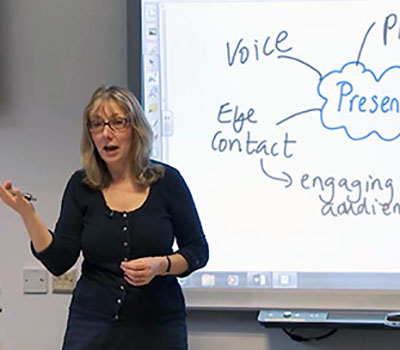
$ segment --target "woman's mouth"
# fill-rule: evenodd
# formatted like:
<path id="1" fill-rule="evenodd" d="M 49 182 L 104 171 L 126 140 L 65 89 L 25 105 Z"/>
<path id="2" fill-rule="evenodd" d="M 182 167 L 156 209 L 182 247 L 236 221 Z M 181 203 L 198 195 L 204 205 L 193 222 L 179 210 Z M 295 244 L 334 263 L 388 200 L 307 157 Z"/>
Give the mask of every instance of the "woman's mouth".
<path id="1" fill-rule="evenodd" d="M 107 145 L 103 147 L 104 151 L 107 153 L 113 152 L 117 150 L 120 147 L 113 145 Z"/>

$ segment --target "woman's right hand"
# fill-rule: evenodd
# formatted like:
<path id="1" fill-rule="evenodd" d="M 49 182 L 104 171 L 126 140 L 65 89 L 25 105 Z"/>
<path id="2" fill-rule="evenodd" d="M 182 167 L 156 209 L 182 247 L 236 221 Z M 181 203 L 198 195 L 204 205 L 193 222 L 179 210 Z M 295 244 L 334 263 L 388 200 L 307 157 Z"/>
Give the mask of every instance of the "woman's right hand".
<path id="1" fill-rule="evenodd" d="M 0 182 L 0 197 L 3 202 L 23 217 L 24 215 L 29 214 L 35 212 L 34 206 L 27 200 L 24 197 L 21 191 L 12 187 L 12 183 L 10 181 L 6 181 L 3 186 Z"/>
<path id="2" fill-rule="evenodd" d="M 32 242 L 34 248 L 36 252 L 40 252 L 46 249 L 51 243 L 53 238 L 46 227 L 37 214 L 33 205 L 26 199 L 21 191 L 12 187 L 11 181 L 6 181 L 3 186 L 0 182 L 0 199 L 7 205 L 18 213 L 21 217 L 24 223 Z"/>

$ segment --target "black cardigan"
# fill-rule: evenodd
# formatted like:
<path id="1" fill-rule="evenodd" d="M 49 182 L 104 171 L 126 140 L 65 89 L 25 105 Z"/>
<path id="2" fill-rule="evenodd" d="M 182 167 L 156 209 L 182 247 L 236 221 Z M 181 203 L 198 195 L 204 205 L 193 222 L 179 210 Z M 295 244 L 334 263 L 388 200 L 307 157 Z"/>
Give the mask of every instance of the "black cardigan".
<path id="1" fill-rule="evenodd" d="M 157 276 L 147 285 L 136 288 L 125 281 L 120 266 L 120 262 L 142 257 L 167 255 L 173 253 L 172 245 L 176 238 L 179 253 L 187 260 L 189 267 L 183 277 L 204 266 L 208 260 L 208 247 L 194 203 L 188 187 L 178 171 L 170 166 L 163 164 L 166 175 L 151 185 L 149 195 L 141 207 L 131 212 L 120 212 L 111 210 L 107 205 L 101 191 L 91 189 L 82 182 L 85 173 L 81 170 L 74 173 L 68 183 L 63 197 L 61 211 L 53 236 L 53 240 L 49 247 L 37 254 L 32 247 L 34 255 L 55 275 L 61 275 L 74 265 L 82 251 L 84 259 L 82 265 L 82 274 L 74 291 L 70 309 L 108 319 L 116 319 L 123 318 L 135 320 L 149 319 L 172 312 L 185 312 L 185 304 L 180 286 L 175 276 Z"/>

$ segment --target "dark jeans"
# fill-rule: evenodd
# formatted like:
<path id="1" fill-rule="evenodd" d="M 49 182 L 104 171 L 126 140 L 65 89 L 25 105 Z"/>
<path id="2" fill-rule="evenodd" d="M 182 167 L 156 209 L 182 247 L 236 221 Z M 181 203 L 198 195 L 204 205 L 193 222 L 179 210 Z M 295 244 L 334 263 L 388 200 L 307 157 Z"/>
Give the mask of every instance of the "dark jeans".
<path id="1" fill-rule="evenodd" d="M 67 328 L 64 340 L 63 350 L 188 350 L 187 339 L 186 317 L 181 314 L 164 315 L 157 320 L 134 321 L 130 320 L 124 320 L 112 321 L 99 318 L 74 311 L 71 311 L 68 319 Z"/>

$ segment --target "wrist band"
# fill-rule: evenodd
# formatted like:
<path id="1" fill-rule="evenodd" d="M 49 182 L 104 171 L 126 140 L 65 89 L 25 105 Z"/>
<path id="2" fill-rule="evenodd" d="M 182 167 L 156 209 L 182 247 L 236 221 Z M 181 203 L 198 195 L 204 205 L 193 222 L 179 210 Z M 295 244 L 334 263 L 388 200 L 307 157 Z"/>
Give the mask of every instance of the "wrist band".
<path id="1" fill-rule="evenodd" d="M 167 273 L 171 272 L 170 271 L 171 265 L 171 260 L 169 256 L 166 256 L 167 262 L 166 274 Z"/>

